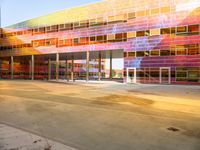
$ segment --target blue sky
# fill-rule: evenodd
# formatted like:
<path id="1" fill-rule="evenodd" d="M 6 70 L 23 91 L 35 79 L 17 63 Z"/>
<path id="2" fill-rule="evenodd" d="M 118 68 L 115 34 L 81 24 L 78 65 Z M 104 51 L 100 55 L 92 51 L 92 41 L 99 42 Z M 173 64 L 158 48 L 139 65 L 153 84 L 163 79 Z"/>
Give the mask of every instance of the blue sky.
<path id="1" fill-rule="evenodd" d="M 64 9 L 78 6 L 83 5 L 90 3 L 102 1 L 103 0 L 0 0 L 0 1 L 2 4 L 2 25 L 3 27 L 20 22 L 26 20 L 40 16 L 53 12 Z"/>

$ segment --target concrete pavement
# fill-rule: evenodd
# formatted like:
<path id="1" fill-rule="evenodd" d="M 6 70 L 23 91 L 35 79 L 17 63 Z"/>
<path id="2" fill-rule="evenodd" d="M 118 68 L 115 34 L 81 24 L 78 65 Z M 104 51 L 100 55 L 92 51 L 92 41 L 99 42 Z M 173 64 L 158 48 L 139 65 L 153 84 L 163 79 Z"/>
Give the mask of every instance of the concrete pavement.
<path id="1" fill-rule="evenodd" d="M 196 86 L 172 86 L 150 85 L 101 84 L 63 84 L 33 81 L 0 81 L 0 121 L 7 123 L 18 128 L 18 127 L 35 134 L 47 137 L 50 139 L 81 150 L 132 150 L 136 149 L 143 150 L 199 150 L 200 146 L 200 112 L 199 114 L 200 106 L 199 94 L 200 87 Z M 181 101 L 183 98 L 183 104 Z"/>

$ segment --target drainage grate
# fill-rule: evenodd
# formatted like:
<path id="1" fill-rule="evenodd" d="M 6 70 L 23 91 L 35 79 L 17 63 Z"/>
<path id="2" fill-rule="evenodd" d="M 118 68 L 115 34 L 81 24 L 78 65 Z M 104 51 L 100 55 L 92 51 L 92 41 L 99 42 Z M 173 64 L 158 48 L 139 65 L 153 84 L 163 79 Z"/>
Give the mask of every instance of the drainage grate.
<path id="1" fill-rule="evenodd" d="M 170 127 L 166 129 L 173 132 L 176 132 L 181 131 L 177 128 L 173 127 Z"/>

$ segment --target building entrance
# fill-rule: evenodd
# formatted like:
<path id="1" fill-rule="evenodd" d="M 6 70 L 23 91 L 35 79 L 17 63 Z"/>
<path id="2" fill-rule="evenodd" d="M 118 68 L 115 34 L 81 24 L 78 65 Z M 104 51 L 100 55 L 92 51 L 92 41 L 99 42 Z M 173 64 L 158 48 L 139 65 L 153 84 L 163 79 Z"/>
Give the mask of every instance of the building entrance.
<path id="1" fill-rule="evenodd" d="M 136 83 L 136 68 L 127 68 L 127 83 Z"/>
<path id="2" fill-rule="evenodd" d="M 170 76 L 171 78 L 170 72 L 171 72 L 169 67 L 161 67 L 160 70 L 160 83 L 163 84 L 170 84 L 170 79 L 171 81 Z"/>

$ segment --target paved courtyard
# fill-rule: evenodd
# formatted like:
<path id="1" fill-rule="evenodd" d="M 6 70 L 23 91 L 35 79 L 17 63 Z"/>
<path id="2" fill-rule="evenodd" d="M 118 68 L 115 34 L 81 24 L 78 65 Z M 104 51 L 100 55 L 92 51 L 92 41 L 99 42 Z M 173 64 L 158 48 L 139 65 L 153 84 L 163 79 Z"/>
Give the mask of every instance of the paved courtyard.
<path id="1" fill-rule="evenodd" d="M 22 135 L 30 134 L 34 137 L 42 137 L 51 143 L 55 143 L 62 146 L 61 150 L 75 149 L 78 150 L 200 150 L 200 86 L 170 85 L 150 85 L 111 83 L 87 83 L 82 82 L 70 83 L 57 83 L 41 81 L 34 81 L 14 80 L 12 81 L 0 80 L 0 149 L 6 149 L 5 140 L 9 140 L 16 135 L 12 135 L 10 138 L 1 132 L 12 127 L 13 132 L 20 134 L 19 138 L 15 140 L 19 141 L 24 139 Z M 23 147 L 13 147 L 6 145 L 11 149 L 21 150 Z M 54 149 L 52 145 L 51 150 Z"/>

